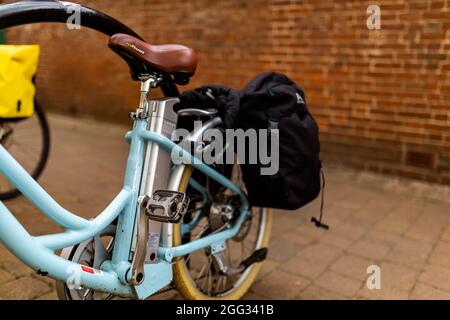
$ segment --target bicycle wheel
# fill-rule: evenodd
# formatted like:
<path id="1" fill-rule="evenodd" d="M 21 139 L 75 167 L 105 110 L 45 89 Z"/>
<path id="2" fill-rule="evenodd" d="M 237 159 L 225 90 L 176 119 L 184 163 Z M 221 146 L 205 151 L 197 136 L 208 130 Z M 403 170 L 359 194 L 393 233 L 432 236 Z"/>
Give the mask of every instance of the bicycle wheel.
<path id="1" fill-rule="evenodd" d="M 184 298 L 198 300 L 213 299 L 224 300 L 228 299 L 233 300 L 242 298 L 256 279 L 263 263 L 255 263 L 241 272 L 230 274 L 224 274 L 216 257 L 212 255 L 211 250 L 206 247 L 180 259 L 174 263 L 174 283 L 177 288 Z M 252 208 L 248 217 L 235 237 L 226 241 L 226 250 L 220 253 L 223 262 L 229 270 L 238 270 L 241 263 L 259 249 L 268 247 L 272 222 L 272 214 L 268 208 Z M 222 205 L 225 200 L 229 205 L 233 202 L 231 192 L 217 187 L 218 186 L 207 177 L 202 183 L 207 189 L 213 201 L 195 227 L 188 235 L 182 233 L 182 228 L 180 224 L 174 225 L 174 246 L 179 245 L 187 241 L 198 239 L 226 228 L 225 223 L 221 226 L 223 216 L 219 217 L 210 209 Z M 239 165 L 233 165 L 231 180 L 239 186 L 243 186 Z M 187 186 L 190 176 L 187 170 L 179 190 L 186 190 L 194 200 L 196 196 L 191 196 L 192 189 Z M 234 207 L 233 212 L 237 212 Z"/>
<path id="2" fill-rule="evenodd" d="M 32 117 L 26 119 L 14 121 L 4 121 L 0 120 L 0 144 L 8 150 L 11 154 L 30 174 L 33 178 L 37 180 L 45 167 L 48 159 L 50 147 L 50 135 L 48 123 L 42 107 L 39 102 L 35 99 L 35 111 Z M 0 201 L 12 199 L 20 194 L 13 184 L 9 182 L 6 178 L 0 175 Z"/>

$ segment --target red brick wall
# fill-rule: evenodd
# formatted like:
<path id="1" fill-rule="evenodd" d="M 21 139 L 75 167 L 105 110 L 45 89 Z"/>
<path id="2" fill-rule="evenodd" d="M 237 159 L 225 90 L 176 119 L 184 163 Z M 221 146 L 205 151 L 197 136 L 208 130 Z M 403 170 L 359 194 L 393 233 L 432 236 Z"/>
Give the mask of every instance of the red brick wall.
<path id="1" fill-rule="evenodd" d="M 152 43 L 181 43 L 195 48 L 199 52 L 200 66 L 190 88 L 207 83 L 219 83 L 239 88 L 259 72 L 271 70 L 285 72 L 305 89 L 310 108 L 320 124 L 324 155 L 327 161 L 336 161 L 371 170 L 450 184 L 450 23 L 450 0 L 382 0 L 378 1 L 342 0 L 327 1 L 285 0 L 194 0 L 112 1 L 108 0 L 84 1 L 80 3 L 102 10 L 129 25 Z M 8 40 L 21 43 L 38 42 L 43 46 L 39 77 L 39 94 L 45 105 L 53 110 L 117 121 L 126 121 L 126 113 L 137 104 L 137 84 L 130 82 L 126 65 L 106 48 L 107 38 L 89 30 L 69 31 L 62 25 L 41 25 L 17 28 L 8 34 Z M 372 4 L 381 6 L 381 30 L 367 30 L 367 7 Z"/>

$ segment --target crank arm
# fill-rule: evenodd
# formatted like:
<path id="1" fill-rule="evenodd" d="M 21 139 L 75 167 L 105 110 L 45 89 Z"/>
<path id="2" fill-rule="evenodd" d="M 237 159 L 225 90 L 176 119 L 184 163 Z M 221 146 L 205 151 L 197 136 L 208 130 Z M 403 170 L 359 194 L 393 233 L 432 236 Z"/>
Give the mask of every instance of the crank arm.
<path id="1" fill-rule="evenodd" d="M 137 234 L 137 240 L 134 254 L 131 266 L 131 270 L 132 274 L 131 284 L 136 285 L 141 284 L 144 280 L 145 276 L 144 271 L 144 267 L 147 249 L 147 245 L 149 236 L 149 221 L 147 217 L 143 208 L 140 208 L 140 213 L 139 224 Z"/>
<path id="2" fill-rule="evenodd" d="M 140 219 L 138 228 L 136 245 L 131 267 L 132 277 L 131 284 L 136 285 L 141 285 L 145 278 L 144 267 L 146 263 L 157 263 L 157 251 L 159 244 L 160 237 L 161 223 L 149 220 L 146 210 L 144 198 L 142 198 L 140 208 Z"/>

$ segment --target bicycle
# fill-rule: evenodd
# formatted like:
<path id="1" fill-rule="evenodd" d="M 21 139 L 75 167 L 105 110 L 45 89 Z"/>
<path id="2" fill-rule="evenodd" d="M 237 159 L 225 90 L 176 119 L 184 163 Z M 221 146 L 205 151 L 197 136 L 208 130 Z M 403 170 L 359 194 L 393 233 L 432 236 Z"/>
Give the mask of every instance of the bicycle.
<path id="1" fill-rule="evenodd" d="M 56 278 L 58 295 L 60 299 L 111 299 L 115 297 L 145 299 L 174 285 L 186 299 L 239 299 L 246 293 L 256 278 L 266 256 L 273 216 L 268 208 L 251 208 L 243 189 L 238 165 L 212 167 L 194 158 L 192 154 L 170 139 L 180 117 L 191 115 L 208 117 L 202 128 L 196 128 L 186 139 L 200 144 L 204 131 L 221 126 L 222 120 L 212 111 L 189 109 L 175 113 L 172 107 L 179 102 L 174 89 L 172 97 L 148 99 L 151 89 L 161 86 L 167 96 L 175 86 L 187 84 L 195 72 L 197 61 L 194 51 L 184 46 L 151 46 L 136 35 L 127 33 L 111 34 L 109 46 L 131 66 L 132 78 L 141 82 L 139 107 L 130 116 L 133 121 L 133 129 L 124 136 L 130 144 L 130 148 L 123 188 L 111 203 L 94 219 L 86 220 L 62 208 L 19 164 L 4 147 L 0 145 L 0 171 L 31 201 L 54 222 L 67 230 L 63 233 L 32 237 L 0 200 L 0 241 L 21 260 L 42 275 Z M 23 17 L 26 7 L 44 6 L 64 10 L 64 3 L 44 2 L 34 4 L 24 3 L 15 4 L 19 11 L 4 11 L 6 17 L 12 12 Z M 171 156 L 174 152 L 184 160 L 184 164 L 172 165 Z M 93 19 L 92 9 L 80 8 L 89 11 L 88 18 Z M 61 21 L 62 15 L 55 15 L 55 21 Z M 102 22 L 106 19 L 104 15 L 97 15 Z M 62 248 L 61 257 L 54 253 Z M 22 19 L 27 22 L 41 18 Z"/>
<path id="2" fill-rule="evenodd" d="M 8 119 L 0 119 L 0 144 L 4 146 L 21 164 L 25 166 L 27 170 L 33 178 L 37 180 L 42 173 L 48 160 L 50 149 L 50 132 L 48 122 L 44 111 L 40 103 L 35 98 L 34 107 L 35 111 L 32 117 L 23 119 L 18 119 L 14 120 Z M 13 186 L 4 177 L 0 176 L 0 201 L 10 200 L 18 196 L 21 193 Z"/>

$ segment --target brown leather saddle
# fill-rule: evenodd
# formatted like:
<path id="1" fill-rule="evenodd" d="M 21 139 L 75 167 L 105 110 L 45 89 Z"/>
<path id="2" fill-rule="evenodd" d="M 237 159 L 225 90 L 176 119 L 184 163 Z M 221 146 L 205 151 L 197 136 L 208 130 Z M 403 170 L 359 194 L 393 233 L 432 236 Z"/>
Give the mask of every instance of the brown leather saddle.
<path id="1" fill-rule="evenodd" d="M 161 45 L 152 45 L 135 37 L 125 34 L 118 33 L 112 36 L 109 41 L 108 46 L 128 63 L 131 69 L 133 79 L 140 80 L 147 75 L 152 74 L 157 74 L 161 76 L 166 80 L 173 81 L 179 85 L 183 85 L 187 84 L 196 71 L 197 63 L 197 57 L 194 50 L 184 46 L 175 44 Z"/>

